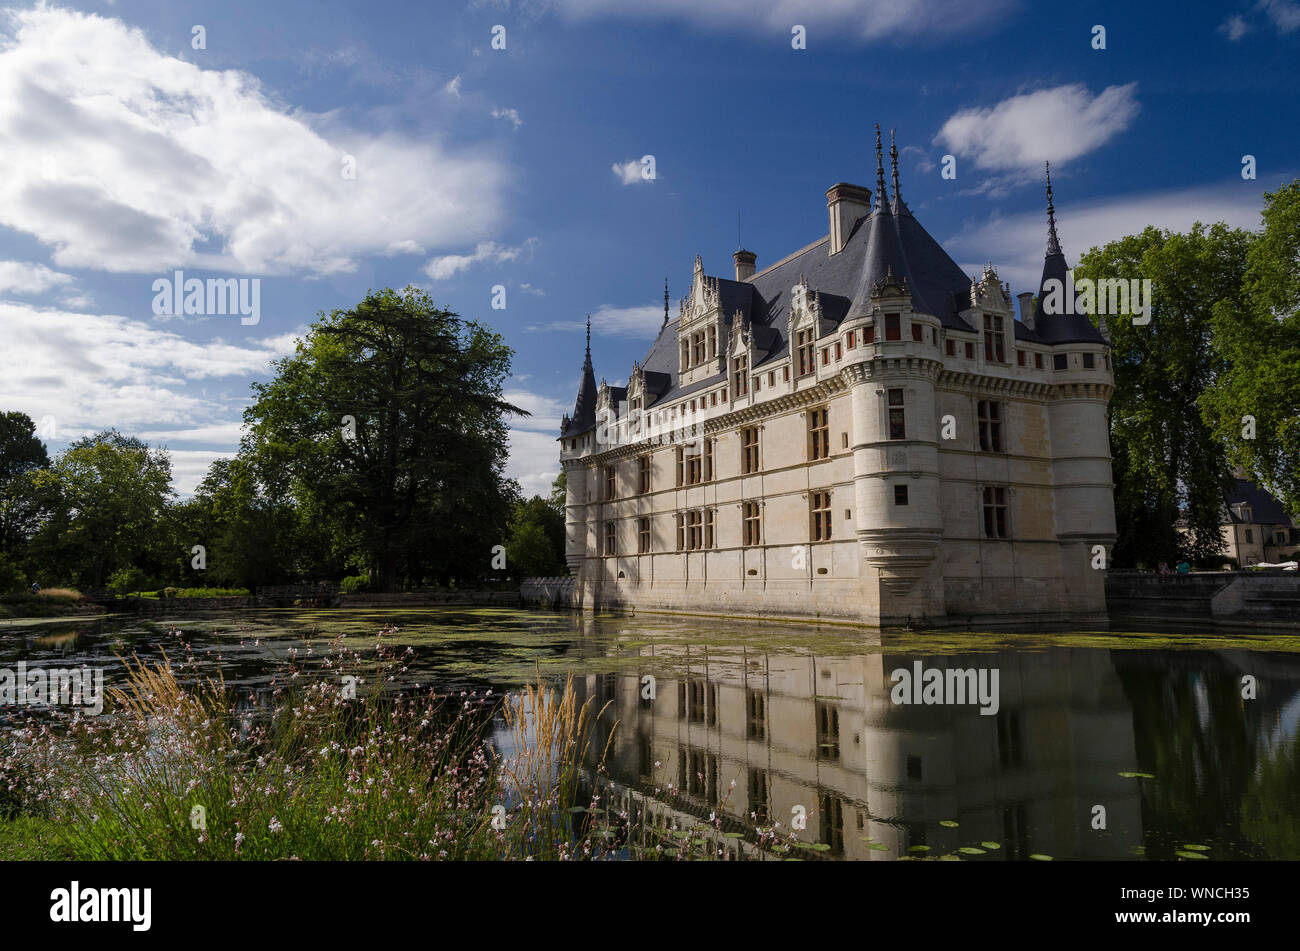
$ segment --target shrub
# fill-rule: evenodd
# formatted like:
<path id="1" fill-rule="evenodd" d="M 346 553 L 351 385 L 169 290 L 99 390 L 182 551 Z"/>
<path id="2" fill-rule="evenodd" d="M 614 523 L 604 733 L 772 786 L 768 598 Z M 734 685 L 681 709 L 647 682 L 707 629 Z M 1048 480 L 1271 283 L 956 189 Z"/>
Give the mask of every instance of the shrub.
<path id="1" fill-rule="evenodd" d="M 340 592 L 347 594 L 357 593 L 367 590 L 370 581 L 366 575 L 345 576 L 340 583 Z"/>
<path id="2" fill-rule="evenodd" d="M 169 586 L 163 589 L 162 594 L 162 598 L 174 598 L 178 596 L 179 589 L 174 586 Z"/>
<path id="3" fill-rule="evenodd" d="M 107 585 L 108 590 L 121 595 L 140 592 L 148 586 L 148 579 L 144 571 L 136 567 L 132 566 L 120 569 L 112 574 Z"/>
<path id="4" fill-rule="evenodd" d="M 42 589 L 39 593 L 40 597 L 72 601 L 77 600 L 81 600 L 83 596 L 78 590 L 69 588 L 50 588 Z"/>

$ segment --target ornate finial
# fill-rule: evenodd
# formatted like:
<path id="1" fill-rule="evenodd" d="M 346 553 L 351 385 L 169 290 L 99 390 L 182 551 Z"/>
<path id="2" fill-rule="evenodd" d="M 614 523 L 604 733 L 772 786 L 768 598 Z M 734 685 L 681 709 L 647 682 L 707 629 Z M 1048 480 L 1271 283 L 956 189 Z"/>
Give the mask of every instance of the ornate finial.
<path id="1" fill-rule="evenodd" d="M 588 358 L 590 355 L 591 322 L 590 315 L 588 313 L 586 323 L 586 347 Z"/>
<path id="2" fill-rule="evenodd" d="M 877 210 L 885 206 L 885 183 L 883 167 L 883 158 L 880 125 L 875 123 L 876 139 L 877 177 Z"/>
<path id="3" fill-rule="evenodd" d="M 665 276 L 664 293 L 664 317 L 663 326 L 666 326 L 669 320 L 669 301 L 668 278 Z"/>
<path id="4" fill-rule="evenodd" d="M 1049 231 L 1047 252 L 1049 255 L 1062 253 L 1056 231 L 1056 226 L 1054 214 L 1053 193 L 1050 176 L 1050 163 L 1045 161 L 1046 173 L 1046 188 Z"/>
<path id="5" fill-rule="evenodd" d="M 895 130 L 891 129 L 891 144 L 890 153 L 892 170 L 893 190 L 894 201 L 898 201 L 901 196 L 899 182 L 898 159 L 898 153 L 895 142 Z"/>

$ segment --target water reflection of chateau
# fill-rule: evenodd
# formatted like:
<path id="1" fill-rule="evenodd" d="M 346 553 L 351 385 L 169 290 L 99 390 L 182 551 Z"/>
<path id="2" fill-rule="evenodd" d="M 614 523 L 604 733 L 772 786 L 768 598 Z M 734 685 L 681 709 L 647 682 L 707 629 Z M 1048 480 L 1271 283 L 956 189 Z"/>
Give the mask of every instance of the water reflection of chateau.
<path id="1" fill-rule="evenodd" d="M 894 858 L 916 845 L 929 845 L 934 856 L 993 839 L 1006 859 L 1025 858 L 1031 853 L 1084 858 L 1122 858 L 1143 841 L 1138 784 L 1117 774 L 1135 768 L 1132 716 L 1107 651 L 1082 650 L 1061 654 L 1003 652 L 924 657 L 926 667 L 999 668 L 1001 705 L 996 715 L 980 715 L 978 706 L 916 706 L 891 703 L 889 672 L 916 659 L 883 653 L 827 657 L 701 652 L 668 653 L 661 647 L 635 672 L 586 676 L 577 685 L 596 707 L 612 701 L 601 723 L 597 754 L 616 719 L 619 725 L 606 762 L 612 780 L 659 802 L 661 809 L 704 817 L 719 809 L 728 830 L 741 831 L 778 820 L 788 829 L 795 806 L 806 808 L 807 825 L 798 838 L 830 845 L 830 855 L 855 859 Z M 1106 806 L 1108 832 L 1091 829 L 1093 805 Z M 644 698 L 642 676 L 655 676 L 655 699 Z M 867 837 L 888 847 L 886 852 L 869 848 Z M 957 829 L 939 825 L 955 819 Z"/>

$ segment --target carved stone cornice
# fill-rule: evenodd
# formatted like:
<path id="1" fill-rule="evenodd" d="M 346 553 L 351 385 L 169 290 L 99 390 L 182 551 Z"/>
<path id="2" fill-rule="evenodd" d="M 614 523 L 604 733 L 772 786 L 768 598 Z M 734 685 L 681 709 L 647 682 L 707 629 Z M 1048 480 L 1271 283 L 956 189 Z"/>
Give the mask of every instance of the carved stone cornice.
<path id="1" fill-rule="evenodd" d="M 1108 402 L 1115 390 L 1114 384 L 1104 383 L 1074 382 L 1065 382 L 1052 385 L 1049 400 L 1092 400 Z"/>
<path id="2" fill-rule="evenodd" d="M 993 376 L 967 371 L 944 369 L 938 375 L 936 386 L 940 388 L 985 394 L 1030 397 L 1046 400 L 1051 398 L 1050 394 L 1055 384 L 1042 381 Z"/>

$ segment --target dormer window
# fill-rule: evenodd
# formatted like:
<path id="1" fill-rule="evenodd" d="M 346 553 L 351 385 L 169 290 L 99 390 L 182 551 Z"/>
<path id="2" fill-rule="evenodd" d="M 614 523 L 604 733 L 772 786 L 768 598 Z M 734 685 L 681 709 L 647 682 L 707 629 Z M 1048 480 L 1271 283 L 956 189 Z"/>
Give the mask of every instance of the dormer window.
<path id="1" fill-rule="evenodd" d="M 990 362 L 1005 363 L 1003 320 L 1002 316 L 985 314 L 983 319 L 984 327 L 985 361 Z"/>
<path id="2" fill-rule="evenodd" d="M 796 331 L 796 348 L 798 365 L 797 376 L 802 377 L 815 371 L 815 346 L 813 329 Z"/>
<path id="3" fill-rule="evenodd" d="M 748 361 L 746 356 L 739 356 L 733 359 L 733 390 L 737 398 L 748 394 Z"/>

